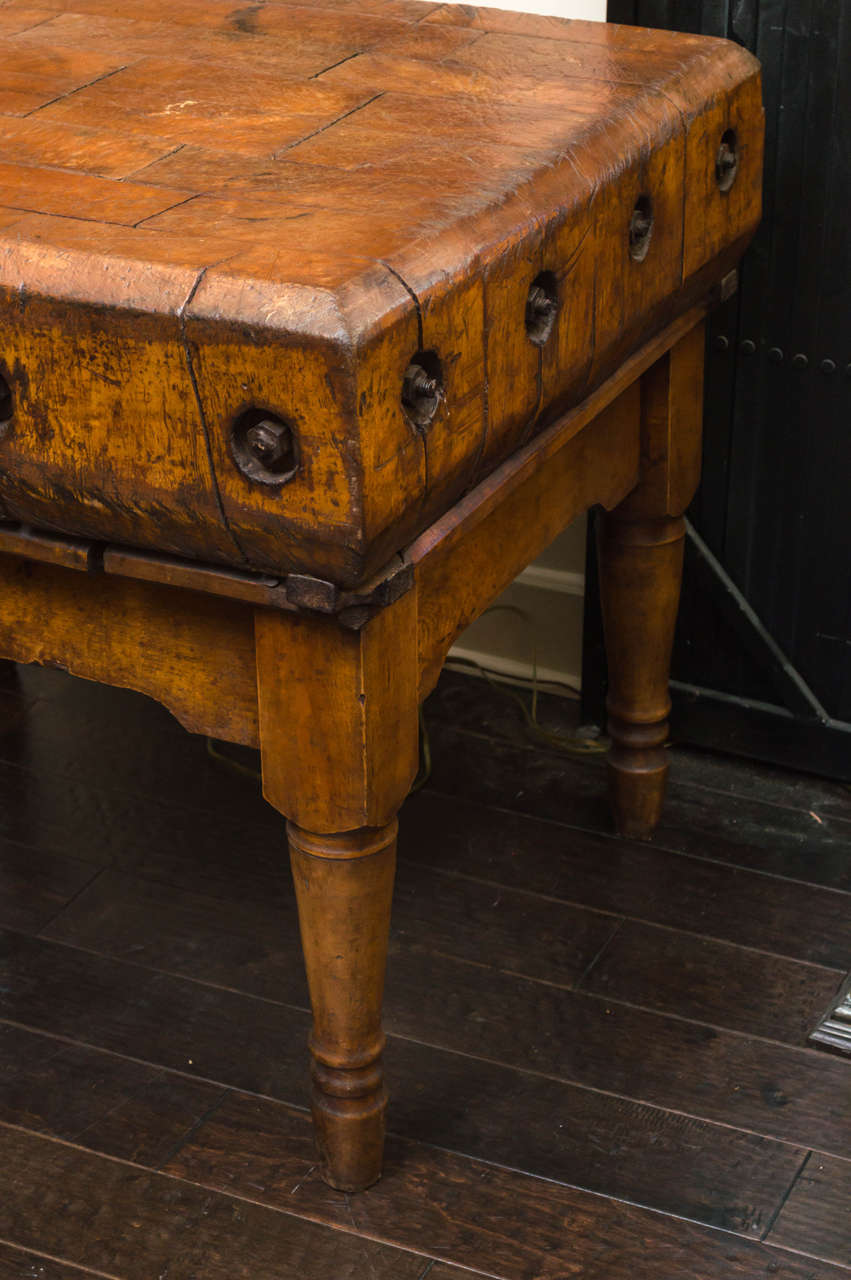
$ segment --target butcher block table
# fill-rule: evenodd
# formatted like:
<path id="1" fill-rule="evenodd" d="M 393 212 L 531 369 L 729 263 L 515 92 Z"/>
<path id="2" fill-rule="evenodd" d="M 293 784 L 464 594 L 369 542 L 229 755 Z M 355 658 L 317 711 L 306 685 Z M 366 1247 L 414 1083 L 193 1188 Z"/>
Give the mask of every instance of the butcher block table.
<path id="1" fill-rule="evenodd" d="M 184 0 L 0 0 L 0 658 L 57 665 L 83 677 L 139 690 L 161 701 L 188 730 L 261 749 L 264 797 L 285 816 L 315 1025 L 311 1037 L 314 1126 L 327 1181 L 336 1189 L 362 1190 L 380 1176 L 384 1118 L 381 1005 L 399 810 L 418 768 L 418 710 L 455 638 L 572 519 L 599 503 L 602 592 L 609 661 L 610 779 L 618 830 L 646 837 L 658 819 L 664 791 L 668 671 L 682 560 L 684 513 L 699 480 L 704 314 L 735 287 L 735 266 L 759 219 L 763 119 L 757 63 L 737 45 L 713 39 L 408 0 L 321 0 L 311 5 Z"/>

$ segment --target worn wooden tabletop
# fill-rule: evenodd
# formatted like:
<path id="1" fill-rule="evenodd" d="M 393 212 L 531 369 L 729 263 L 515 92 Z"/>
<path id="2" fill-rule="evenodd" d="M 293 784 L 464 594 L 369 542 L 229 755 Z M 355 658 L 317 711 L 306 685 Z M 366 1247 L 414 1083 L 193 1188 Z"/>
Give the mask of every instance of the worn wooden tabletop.
<path id="1" fill-rule="evenodd" d="M 707 38 L 404 0 L 237 6 L 230 0 L 45 0 L 0 0 L 0 418 L 0 495 L 5 515 L 87 536 L 258 569 L 316 571 L 349 586 L 374 570 L 522 442 L 616 369 L 630 350 L 685 308 L 735 261 L 758 220 L 762 122 L 757 64 L 742 48 Z M 282 425 L 283 440 L 245 440 L 263 415 Z"/>

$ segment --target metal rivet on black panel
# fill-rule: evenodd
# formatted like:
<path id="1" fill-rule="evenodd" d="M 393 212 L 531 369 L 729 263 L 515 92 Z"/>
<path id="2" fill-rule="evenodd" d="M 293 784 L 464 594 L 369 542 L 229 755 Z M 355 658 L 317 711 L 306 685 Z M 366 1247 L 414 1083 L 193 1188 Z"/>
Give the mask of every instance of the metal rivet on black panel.
<path id="1" fill-rule="evenodd" d="M 826 374 L 833 374 L 836 370 L 836 364 L 832 359 L 826 358 L 821 361 L 820 366 L 821 371 Z"/>
<path id="2" fill-rule="evenodd" d="M 750 356 L 756 352 L 756 345 L 754 341 L 749 339 L 744 339 L 740 345 L 740 351 L 743 355 Z"/>
<path id="3" fill-rule="evenodd" d="M 730 345 L 729 339 L 724 335 L 717 335 L 714 339 L 714 347 L 716 351 L 724 352 L 728 350 Z"/>
<path id="4" fill-rule="evenodd" d="M 796 353 L 792 358 L 791 364 L 794 369 L 803 369 L 807 368 L 809 362 L 807 356 L 802 353 Z"/>
<path id="5" fill-rule="evenodd" d="M 768 352 L 768 358 L 774 363 L 779 363 L 783 361 L 784 355 L 783 351 L 778 347 L 771 347 Z"/>

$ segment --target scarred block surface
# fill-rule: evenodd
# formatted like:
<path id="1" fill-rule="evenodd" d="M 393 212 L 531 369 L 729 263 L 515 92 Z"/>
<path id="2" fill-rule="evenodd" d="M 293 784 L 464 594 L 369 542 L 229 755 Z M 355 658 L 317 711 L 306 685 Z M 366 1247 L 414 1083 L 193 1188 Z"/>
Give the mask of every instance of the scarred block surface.
<path id="1" fill-rule="evenodd" d="M 758 64 L 737 45 L 708 38 L 405 0 L 235 6 L 228 0 L 40 0 L 37 8 L 8 0 L 0 8 L 0 497 L 4 516 L 72 534 L 265 571 L 314 573 L 350 587 L 369 575 L 513 450 L 591 389 L 733 266 L 759 220 L 762 120 Z M 285 424 L 288 464 L 271 475 L 240 469 L 238 437 L 253 410 Z M 401 388 L 413 361 L 433 380 L 433 391 L 405 408 Z M 542 334 L 528 305 L 534 283 L 545 294 Z"/>

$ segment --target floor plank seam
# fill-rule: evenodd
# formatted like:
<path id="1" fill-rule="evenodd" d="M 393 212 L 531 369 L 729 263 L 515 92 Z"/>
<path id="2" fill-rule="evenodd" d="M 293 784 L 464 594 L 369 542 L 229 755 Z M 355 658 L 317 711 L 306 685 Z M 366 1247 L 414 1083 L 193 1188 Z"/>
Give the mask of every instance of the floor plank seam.
<path id="1" fill-rule="evenodd" d="M 45 936 L 46 931 L 52 928 L 55 923 L 80 897 L 88 891 L 107 869 L 107 866 L 100 866 L 95 870 L 93 875 L 70 897 L 49 920 L 42 924 L 33 936 L 41 938 Z"/>
<path id="2" fill-rule="evenodd" d="M 685 1025 L 704 1028 L 742 1040 L 760 1043 L 799 1053 L 808 1058 L 823 1059 L 824 1051 L 817 1047 L 774 1038 L 725 1026 L 702 1019 L 691 1018 L 673 1011 L 656 1009 L 650 1006 L 618 999 L 605 993 L 583 990 L 574 992 L 573 984 L 560 983 L 539 977 L 531 977 L 513 970 L 503 969 L 475 960 L 452 955 L 451 961 L 471 968 L 486 969 L 551 989 L 574 993 L 583 999 L 616 1006 L 621 1009 L 645 1013 L 661 1019 L 669 1018 Z M 190 976 L 184 973 L 142 963 L 72 942 L 34 935 L 19 929 L 5 928 L 1 931 L 31 938 L 35 937 L 51 946 L 61 947 L 100 959 L 129 966 L 147 973 L 158 974 L 207 990 L 220 991 L 248 1000 L 304 1014 L 311 1013 L 308 1005 L 295 1004 Z M 415 1042 L 451 1052 L 462 1052 L 428 1040 Z M 499 1063 L 498 1059 L 480 1058 L 477 1054 L 463 1053 L 465 1057 Z M 411 1040 L 410 1036 L 391 1031 L 400 1039 Z M 837 970 L 839 985 L 845 972 Z M 504 1066 L 514 1066 L 510 1062 L 500 1064 Z"/>
<path id="3" fill-rule="evenodd" d="M 578 992 L 583 990 L 585 980 L 623 929 L 626 918 L 622 917 L 616 921 L 612 930 L 601 946 L 586 965 L 573 983 L 572 989 Z"/>
<path id="4" fill-rule="evenodd" d="M 764 1232 L 760 1238 L 763 1243 L 770 1243 L 769 1237 L 774 1228 L 779 1217 L 813 1155 L 813 1150 L 808 1150 L 799 1167 L 788 1185 L 768 1223 Z M 775 1245 L 771 1247 L 779 1247 Z"/>
<path id="5" fill-rule="evenodd" d="M 423 1258 L 433 1265 L 436 1259 L 424 1249 L 419 1249 L 393 1242 L 383 1235 L 361 1230 L 354 1225 L 350 1228 L 338 1222 L 331 1224 L 316 1213 L 300 1213 L 294 1208 L 284 1208 L 242 1193 L 228 1190 L 176 1174 L 164 1169 L 157 1169 L 126 1158 L 95 1151 L 54 1135 L 36 1134 L 22 1126 L 0 1121 L 0 1129 L 10 1130 L 52 1145 L 76 1151 L 89 1158 L 131 1169 L 141 1171 L 154 1177 L 214 1194 L 227 1201 L 254 1205 L 272 1214 L 278 1214 L 283 1217 L 312 1222 L 330 1232 L 337 1231 L 357 1238 L 391 1246 L 400 1253 Z M 106 1273 L 94 1271 L 95 1276 L 105 1275 L 105 1280 L 123 1280 Z M 28 1246 L 23 1246 L 9 1242 L 19 1249 L 28 1250 Z M 56 1257 L 56 1260 L 67 1264 L 68 1260 Z"/>
<path id="6" fill-rule="evenodd" d="M 693 938 L 705 939 L 715 944 L 740 949 L 749 953 L 844 975 L 848 974 L 849 968 L 837 963 L 828 963 L 739 941 L 717 933 L 708 933 L 661 921 L 649 915 L 635 915 L 595 905 L 577 898 L 567 898 L 489 878 L 462 872 L 455 869 L 432 866 L 400 853 L 398 859 L 399 865 L 430 876 L 434 875 L 448 881 L 455 880 L 510 893 L 537 902 L 545 902 L 595 915 L 614 918 L 619 924 L 632 923 Z M 184 893 L 193 893 L 180 878 L 168 878 L 156 873 L 146 873 L 143 867 L 126 870 L 113 864 L 102 864 L 95 875 L 33 936 L 48 936 L 47 931 L 69 906 L 96 881 L 101 872 L 109 871 L 130 881 L 176 889 Z M 93 865 L 70 854 L 42 850 L 52 856 L 89 866 Z M 232 900 L 205 888 L 200 895 L 219 902 Z M 249 898 L 246 905 L 255 906 L 255 901 Z M 821 891 L 824 886 L 812 886 Z M 691 856 L 677 853 L 677 857 Z M 289 873 L 282 871 L 282 878 Z"/>
<path id="7" fill-rule="evenodd" d="M 194 1136 L 198 1131 L 221 1107 L 235 1092 L 231 1087 L 224 1086 L 221 1094 L 211 1105 L 181 1136 L 167 1153 L 157 1163 L 150 1166 L 155 1172 L 162 1172 Z"/>
<path id="8" fill-rule="evenodd" d="M 51 1261 L 78 1272 L 82 1276 L 94 1276 L 102 1280 L 125 1280 L 125 1278 L 116 1274 L 92 1269 L 57 1255 L 47 1253 L 28 1245 L 22 1245 L 4 1237 L 0 1237 L 0 1244 L 23 1254 Z"/>
<path id="9" fill-rule="evenodd" d="M 639 846 L 706 864 L 763 876 L 787 884 L 798 885 L 838 894 L 845 898 L 851 898 L 851 890 L 817 881 L 806 880 L 742 863 L 681 850 L 661 842 L 657 833 L 653 839 Z M 567 832 L 577 832 L 606 840 L 627 848 L 634 843 L 612 831 L 571 823 L 542 814 L 507 807 L 473 799 L 466 799 L 465 803 L 476 805 L 495 813 L 556 827 Z M 458 795 L 430 786 L 423 793 L 437 796 L 444 800 L 458 802 Z"/>
<path id="10" fill-rule="evenodd" d="M 438 1046 L 439 1051 L 459 1058 L 482 1062 L 532 1079 L 543 1079 L 603 1097 L 634 1104 L 655 1112 L 762 1139 L 785 1147 L 800 1148 L 802 1144 L 798 1141 L 713 1118 L 708 1118 L 685 1110 L 617 1092 L 520 1067 Z M 6 1025 L 32 1034 L 152 1069 L 195 1083 L 205 1084 L 231 1092 L 235 1095 L 254 1099 L 306 1113 L 310 1108 L 294 1100 L 278 1097 L 202 1075 L 190 1073 L 169 1065 L 158 1063 L 126 1053 L 12 1020 L 0 1018 L 0 1026 Z M 419 1139 L 412 1139 L 392 1131 L 395 1136 L 456 1155 L 544 1180 L 559 1185 L 570 1185 L 549 1177 L 468 1153 L 462 1149 L 429 1143 Z M 842 1158 L 843 1154 L 820 1147 L 812 1149 L 818 1154 Z M 410 1044 L 433 1048 L 426 1042 L 404 1037 Z M 611 1199 L 603 1193 L 588 1191 Z M 650 1210 L 670 1216 L 661 1210 Z"/>

